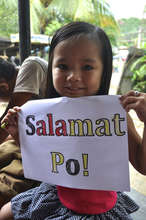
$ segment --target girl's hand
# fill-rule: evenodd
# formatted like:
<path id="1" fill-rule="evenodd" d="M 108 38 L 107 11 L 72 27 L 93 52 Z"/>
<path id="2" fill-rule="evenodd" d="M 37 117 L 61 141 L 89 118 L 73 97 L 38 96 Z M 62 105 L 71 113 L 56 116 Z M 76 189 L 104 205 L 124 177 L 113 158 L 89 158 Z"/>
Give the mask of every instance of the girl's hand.
<path id="1" fill-rule="evenodd" d="M 127 92 L 126 94 L 121 96 L 120 99 L 120 101 L 124 109 L 128 112 L 132 109 L 137 113 L 137 115 L 141 121 L 145 123 L 146 126 L 146 93 L 143 93 L 131 90 L 132 91 Z"/>
<path id="2" fill-rule="evenodd" d="M 21 108 L 20 110 L 20 107 L 16 107 L 18 106 L 14 107 L 11 109 L 9 109 L 6 115 L 3 119 L 1 123 L 1 128 L 5 129 L 15 140 L 18 144 L 19 143 L 19 139 L 18 126 L 18 114 L 16 113 L 20 112 Z"/>

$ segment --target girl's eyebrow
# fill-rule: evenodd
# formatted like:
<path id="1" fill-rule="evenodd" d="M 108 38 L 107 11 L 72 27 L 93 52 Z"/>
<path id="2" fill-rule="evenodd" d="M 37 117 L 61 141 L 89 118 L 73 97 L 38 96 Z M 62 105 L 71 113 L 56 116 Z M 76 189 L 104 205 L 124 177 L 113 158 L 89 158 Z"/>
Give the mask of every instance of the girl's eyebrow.
<path id="1" fill-rule="evenodd" d="M 98 61 L 97 60 L 93 58 L 94 59 L 88 58 L 84 58 L 80 60 L 82 61 L 90 63 L 94 63 Z M 65 62 L 67 60 L 64 58 L 56 58 L 56 60 L 55 58 L 56 62 Z"/>
<path id="2" fill-rule="evenodd" d="M 97 62 L 97 60 L 96 59 L 86 58 L 85 59 L 81 59 L 86 62 L 93 63 Z"/>
<path id="3" fill-rule="evenodd" d="M 67 60 L 64 58 L 56 58 L 55 61 L 58 62 L 65 62 Z"/>

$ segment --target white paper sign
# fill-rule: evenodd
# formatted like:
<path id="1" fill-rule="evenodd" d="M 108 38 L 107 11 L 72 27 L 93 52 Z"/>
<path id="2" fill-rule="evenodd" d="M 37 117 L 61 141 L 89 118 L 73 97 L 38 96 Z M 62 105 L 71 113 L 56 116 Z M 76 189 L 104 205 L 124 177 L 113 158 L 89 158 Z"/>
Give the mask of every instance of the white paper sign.
<path id="1" fill-rule="evenodd" d="M 57 185 L 75 188 L 109 190 L 114 190 L 129 191 L 129 173 L 128 150 L 127 130 L 126 113 L 122 107 L 117 96 L 89 96 L 91 97 L 71 98 L 63 97 L 59 98 L 30 101 L 22 106 L 21 111 L 19 114 L 19 131 L 24 172 L 25 177 L 42 181 Z"/>

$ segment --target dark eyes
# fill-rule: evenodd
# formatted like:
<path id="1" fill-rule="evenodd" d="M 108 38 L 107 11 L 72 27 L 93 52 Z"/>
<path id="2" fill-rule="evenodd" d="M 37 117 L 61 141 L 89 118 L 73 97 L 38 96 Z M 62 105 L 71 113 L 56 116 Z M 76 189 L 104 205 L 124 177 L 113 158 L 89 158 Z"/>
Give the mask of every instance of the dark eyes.
<path id="1" fill-rule="evenodd" d="M 83 65 L 83 70 L 88 71 L 92 70 L 94 68 L 90 65 L 85 65 L 84 67 Z"/>
<path id="2" fill-rule="evenodd" d="M 89 65 L 85 65 L 80 68 L 84 71 L 89 71 L 95 68 L 92 67 L 94 66 Z M 65 64 L 60 64 L 57 66 L 60 70 L 64 70 L 64 71 L 69 69 L 69 67 Z"/>
<path id="3" fill-rule="evenodd" d="M 68 68 L 66 64 L 59 64 L 58 67 L 60 70 L 67 70 Z"/>

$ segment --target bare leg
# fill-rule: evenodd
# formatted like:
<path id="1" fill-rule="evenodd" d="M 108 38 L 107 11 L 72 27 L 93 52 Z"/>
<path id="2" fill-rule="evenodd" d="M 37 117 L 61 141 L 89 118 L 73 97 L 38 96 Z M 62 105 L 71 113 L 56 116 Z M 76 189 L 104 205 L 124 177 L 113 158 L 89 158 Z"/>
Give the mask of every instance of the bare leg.
<path id="1" fill-rule="evenodd" d="M 11 202 L 9 202 L 3 206 L 0 211 L 0 220 L 14 220 L 13 215 L 11 209 Z"/>
<path id="2" fill-rule="evenodd" d="M 3 200 L 3 195 L 0 195 L 0 210 L 4 205 L 4 204 L 8 203 L 6 202 L 4 198 Z M 0 194 L 1 194 L 1 193 L 0 192 Z M 8 199 L 8 201 L 9 201 L 9 200 Z"/>

